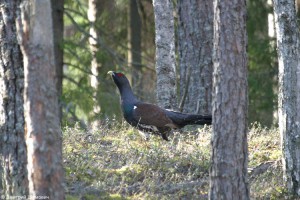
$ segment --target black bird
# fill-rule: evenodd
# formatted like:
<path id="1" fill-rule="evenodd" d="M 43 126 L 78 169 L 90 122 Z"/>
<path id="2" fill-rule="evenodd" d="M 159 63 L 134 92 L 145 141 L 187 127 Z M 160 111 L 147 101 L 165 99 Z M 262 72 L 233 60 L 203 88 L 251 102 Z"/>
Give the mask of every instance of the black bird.
<path id="1" fill-rule="evenodd" d="M 111 75 L 120 92 L 121 98 L 121 106 L 123 114 L 125 119 L 130 125 L 135 127 L 139 130 L 143 132 L 156 134 L 161 136 L 163 139 L 168 141 L 167 134 L 171 129 L 180 128 L 184 127 L 185 125 L 198 124 L 198 125 L 211 124 L 212 118 L 211 116 L 206 115 L 186 114 L 165 109 L 159 107 L 153 104 L 147 103 L 142 102 L 137 99 L 133 93 L 130 85 L 128 80 L 124 74 L 111 71 L 107 73 Z"/>

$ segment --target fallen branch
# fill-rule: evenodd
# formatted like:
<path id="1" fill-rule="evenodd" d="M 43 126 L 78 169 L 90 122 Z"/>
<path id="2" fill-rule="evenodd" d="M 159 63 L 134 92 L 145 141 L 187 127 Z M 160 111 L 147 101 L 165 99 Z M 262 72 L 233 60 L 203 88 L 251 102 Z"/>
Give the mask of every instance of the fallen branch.
<path id="1" fill-rule="evenodd" d="M 277 161 L 271 161 L 265 162 L 260 164 L 254 168 L 250 168 L 248 171 L 249 175 L 249 180 L 251 181 L 256 177 L 264 173 L 271 167 L 277 163 L 281 161 L 279 160 L 275 160 Z"/>

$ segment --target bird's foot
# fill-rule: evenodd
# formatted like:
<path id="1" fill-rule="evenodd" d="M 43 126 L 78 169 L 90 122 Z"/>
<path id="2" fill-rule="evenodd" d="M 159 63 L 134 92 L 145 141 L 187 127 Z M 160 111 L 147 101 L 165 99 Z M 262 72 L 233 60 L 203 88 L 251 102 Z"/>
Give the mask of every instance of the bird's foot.
<path id="1" fill-rule="evenodd" d="M 143 132 L 144 131 L 139 131 L 139 133 L 143 138 L 143 139 L 147 141 L 151 138 L 150 137 L 149 133 Z"/>

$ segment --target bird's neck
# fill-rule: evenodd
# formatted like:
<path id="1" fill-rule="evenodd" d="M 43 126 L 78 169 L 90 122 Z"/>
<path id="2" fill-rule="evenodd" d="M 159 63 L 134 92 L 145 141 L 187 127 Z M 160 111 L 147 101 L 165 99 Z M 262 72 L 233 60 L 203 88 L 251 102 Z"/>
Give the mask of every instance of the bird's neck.
<path id="1" fill-rule="evenodd" d="M 130 87 L 123 87 L 125 88 L 120 88 L 121 98 L 121 106 L 123 113 L 124 116 L 127 121 L 132 117 L 132 113 L 134 108 L 134 106 L 138 101 L 132 91 Z"/>
<path id="2" fill-rule="evenodd" d="M 122 104 L 133 104 L 137 102 L 138 102 L 138 101 L 133 92 L 131 88 L 129 87 L 123 87 L 119 89 L 121 90 L 120 91 Z"/>

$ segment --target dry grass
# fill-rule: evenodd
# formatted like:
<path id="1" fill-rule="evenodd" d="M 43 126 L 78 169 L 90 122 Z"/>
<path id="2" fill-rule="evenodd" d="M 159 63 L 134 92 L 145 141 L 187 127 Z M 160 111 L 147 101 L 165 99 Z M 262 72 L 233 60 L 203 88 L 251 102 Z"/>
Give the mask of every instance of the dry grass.
<path id="1" fill-rule="evenodd" d="M 145 141 L 136 131 L 126 125 L 115 122 L 111 122 L 104 125 L 96 131 L 87 133 L 77 128 L 65 128 L 63 146 L 68 199 L 184 199 L 207 199 L 209 187 L 209 170 L 211 149 L 210 145 L 211 127 L 187 129 L 173 135 L 169 143 L 156 136 L 152 136 L 149 141 Z M 256 199 L 284 199 L 287 195 L 282 183 L 281 157 L 279 135 L 275 129 L 270 130 L 262 128 L 258 125 L 254 125 L 251 129 L 249 135 L 249 174 L 251 189 L 251 198 Z"/>

